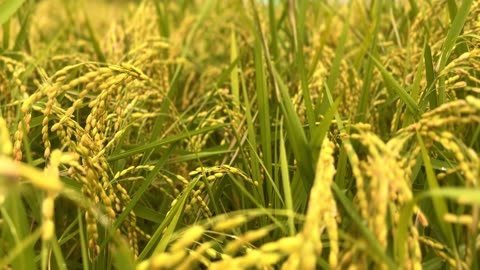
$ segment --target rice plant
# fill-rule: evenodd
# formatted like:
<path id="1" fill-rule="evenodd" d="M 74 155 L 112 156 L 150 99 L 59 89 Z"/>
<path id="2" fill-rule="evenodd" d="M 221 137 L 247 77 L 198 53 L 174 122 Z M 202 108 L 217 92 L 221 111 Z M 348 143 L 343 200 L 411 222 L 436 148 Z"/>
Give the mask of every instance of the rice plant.
<path id="1" fill-rule="evenodd" d="M 479 207 L 480 141 L 480 0 L 430 0 L 426 1 L 362 0 L 341 1 L 243 0 L 124 1 L 0 0 L 0 269 L 322 269 L 478 269 L 480 265 Z"/>

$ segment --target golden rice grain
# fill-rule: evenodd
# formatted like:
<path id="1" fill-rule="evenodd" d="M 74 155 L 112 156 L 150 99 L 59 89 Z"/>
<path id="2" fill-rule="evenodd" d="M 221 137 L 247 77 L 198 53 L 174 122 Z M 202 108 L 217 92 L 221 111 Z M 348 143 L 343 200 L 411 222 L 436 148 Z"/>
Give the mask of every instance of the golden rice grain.
<path id="1" fill-rule="evenodd" d="M 248 221 L 247 217 L 243 215 L 236 215 L 236 216 L 229 218 L 227 218 L 218 222 L 213 226 L 212 230 L 220 232 L 223 231 L 231 230 L 243 224 Z"/>
<path id="2" fill-rule="evenodd" d="M 194 243 L 199 240 L 199 239 L 203 234 L 205 230 L 202 226 L 198 225 L 194 225 L 186 230 L 181 236 L 181 238 L 176 241 L 170 248 L 171 252 L 177 252 L 181 250 L 183 250 L 187 248 Z"/>
<path id="3" fill-rule="evenodd" d="M 2 143 L 0 146 L 0 155 L 10 156 L 12 154 L 13 148 L 6 122 L 4 118 L 0 116 L 0 140 Z"/>
<path id="4" fill-rule="evenodd" d="M 224 249 L 224 253 L 231 256 L 235 254 L 245 245 L 258 240 L 266 236 L 271 230 L 271 228 L 265 227 L 266 228 L 262 228 L 255 230 L 249 231 L 230 242 L 226 245 Z"/>

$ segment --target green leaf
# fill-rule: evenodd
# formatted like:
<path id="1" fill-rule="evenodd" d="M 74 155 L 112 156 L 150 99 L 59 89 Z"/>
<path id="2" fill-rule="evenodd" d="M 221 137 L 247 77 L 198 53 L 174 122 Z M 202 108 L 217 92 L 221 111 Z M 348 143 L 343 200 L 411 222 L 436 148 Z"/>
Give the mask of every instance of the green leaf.
<path id="1" fill-rule="evenodd" d="M 433 198 L 433 204 L 437 219 L 441 230 L 444 235 L 447 239 L 452 248 L 455 248 L 455 242 L 454 238 L 453 231 L 450 225 L 442 220 L 443 216 L 448 212 L 448 208 L 446 202 L 439 198 Z M 423 163 L 425 168 L 429 190 L 432 191 L 439 189 L 439 185 L 433 169 L 431 161 L 424 143 L 422 138 L 419 132 L 417 130 L 417 139 L 421 150 L 421 154 L 423 159 Z"/>
<path id="2" fill-rule="evenodd" d="M 427 88 L 427 99 L 429 102 L 432 109 L 437 107 L 436 92 L 437 91 L 432 90 L 434 84 L 435 78 L 435 72 L 434 70 L 431 49 L 427 41 L 425 41 L 424 50 L 425 71 L 426 73 L 427 85 L 426 90 Z M 422 110 L 423 112 L 423 107 Z"/>
<path id="3" fill-rule="evenodd" d="M 297 72 L 299 74 L 300 78 L 302 93 L 303 97 L 303 101 L 305 105 L 308 125 L 309 129 L 314 129 L 315 125 L 315 114 L 312 103 L 311 98 L 310 89 L 308 86 L 308 81 L 306 67 L 308 65 L 305 60 L 304 50 L 305 28 L 305 20 L 307 5 L 307 1 L 296 1 L 299 3 L 299 7 L 297 10 L 296 16 L 292 19 L 295 20 L 296 34 L 295 41 L 296 39 L 295 54 L 294 52 Z M 291 9 L 295 9 L 295 3 L 296 2 L 292 1 L 290 7 Z M 291 12 L 290 14 L 295 14 L 295 12 Z"/>
<path id="4" fill-rule="evenodd" d="M 373 61 L 382 75 L 385 82 L 386 86 L 393 90 L 406 105 L 408 109 L 415 119 L 420 119 L 420 111 L 416 103 L 403 87 L 400 86 L 400 85 L 395 79 L 385 68 L 374 56 L 370 55 Z"/>
<path id="5" fill-rule="evenodd" d="M 251 114 L 252 110 L 249 100 L 248 95 L 247 88 L 243 72 L 241 74 L 242 89 L 243 99 L 243 107 L 245 108 L 245 112 L 244 112 L 248 129 L 247 130 L 248 140 L 247 138 L 248 146 L 248 150 L 252 158 L 250 158 L 250 166 L 253 179 L 261 179 L 260 165 L 261 159 L 256 157 L 258 157 L 256 153 L 257 149 L 257 142 L 256 138 L 257 134 L 257 131 L 254 125 L 254 120 Z M 259 192 L 257 197 L 261 202 L 265 204 L 265 200 L 263 192 Z M 259 184 L 261 190 L 262 188 L 263 182 Z"/>
<path id="6" fill-rule="evenodd" d="M 80 239 L 79 238 L 81 254 L 81 259 L 83 267 L 83 270 L 89 270 L 89 266 L 88 247 L 88 243 L 87 238 L 85 233 L 86 231 L 86 227 L 84 227 L 82 214 L 79 208 L 77 208 L 77 212 L 78 226 L 79 235 Z"/>
<path id="7" fill-rule="evenodd" d="M 67 270 L 67 264 L 64 257 L 63 253 L 57 238 L 54 236 L 49 242 L 51 245 L 53 252 L 54 257 L 56 260 L 57 265 L 59 270 Z"/>
<path id="8" fill-rule="evenodd" d="M 2 25 L 3 35 L 3 49 L 8 49 L 10 40 L 10 20 L 8 20 Z"/>
<path id="9" fill-rule="evenodd" d="M 164 166 L 169 157 L 172 150 L 174 146 L 172 145 L 167 152 L 163 156 L 162 158 L 156 165 L 153 169 L 147 176 L 145 180 L 135 192 L 132 196 L 131 200 L 120 215 L 118 216 L 112 229 L 112 231 L 117 230 L 139 201 L 156 178 L 159 172 Z M 152 244 L 146 246 L 138 258 L 141 259 L 141 256 L 146 254 L 153 246 L 156 242 Z M 167 226 L 168 219 L 166 218 L 162 224 L 163 226 Z M 102 247 L 107 244 L 109 239 L 108 238 L 102 243 Z M 158 237 L 161 232 L 156 231 Z M 185 193 L 189 193 L 192 187 Z"/>
<path id="10" fill-rule="evenodd" d="M 89 35 L 89 38 L 92 45 L 97 56 L 98 61 L 101 62 L 106 62 L 106 60 L 105 56 L 102 51 L 100 47 L 100 45 L 97 38 L 96 37 L 94 30 L 91 25 L 86 11 L 85 13 L 84 11 L 85 21 Z"/>
<path id="11" fill-rule="evenodd" d="M 388 269 L 397 269 L 395 262 L 384 252 L 380 244 L 376 238 L 367 226 L 366 226 L 358 212 L 354 209 L 356 209 L 351 200 L 347 198 L 343 192 L 339 189 L 335 182 L 334 184 L 333 182 L 332 187 L 333 192 L 344 209 L 346 213 L 352 220 L 356 227 L 365 239 L 369 246 L 369 249 L 375 257 L 383 261 L 388 267 Z"/>
<path id="12" fill-rule="evenodd" d="M 350 17 L 351 10 L 352 5 L 349 6 L 347 17 L 344 23 L 342 30 L 341 35 L 338 46 L 335 52 L 335 57 L 333 61 L 331 69 L 330 74 L 327 80 L 326 86 L 330 91 L 334 91 L 340 74 L 341 61 L 344 56 L 345 45 L 347 41 L 349 24 L 348 21 Z M 315 112 L 322 114 L 328 110 L 329 106 L 328 107 L 329 102 L 325 97 L 319 105 L 315 108 Z"/>
<path id="13" fill-rule="evenodd" d="M 321 145 L 324 139 L 327 134 L 333 119 L 336 114 L 342 97 L 338 97 L 334 103 L 325 115 L 320 124 L 313 132 L 309 144 L 313 152 L 312 154 L 314 163 L 316 162 L 318 154 L 321 148 Z"/>
<path id="14" fill-rule="evenodd" d="M 415 75 L 413 83 L 411 90 L 411 96 L 414 101 L 418 99 L 420 91 L 420 85 L 422 77 L 422 75 L 424 67 L 424 63 L 421 59 L 418 65 L 417 70 L 415 73 Z M 404 128 L 408 126 L 414 122 L 414 118 L 413 118 L 411 113 L 410 112 L 406 112 L 404 120 L 402 126 Z"/>
<path id="15" fill-rule="evenodd" d="M 21 20 L 21 25 L 19 33 L 17 35 L 14 45 L 13 50 L 19 50 L 25 42 L 26 41 L 28 41 L 27 37 L 28 39 L 29 28 L 31 24 L 31 17 L 34 3 L 33 5 L 31 1 L 27 4 L 26 3 L 27 9 L 26 7 L 26 12 L 23 12 L 22 16 L 19 16 L 19 20 Z M 28 42 L 27 44 L 27 50 L 28 48 Z"/>
<path id="16" fill-rule="evenodd" d="M 147 144 L 138 146 L 134 148 L 109 157 L 106 159 L 109 161 L 113 161 L 124 158 L 127 158 L 135 154 L 142 153 L 142 152 L 151 151 L 161 146 L 167 145 L 190 137 L 196 135 L 212 131 L 225 126 L 226 125 L 217 125 L 203 128 L 173 136 L 157 140 Z"/>
<path id="17" fill-rule="evenodd" d="M 2 226 L 2 230 L 6 229 L 2 234 L 5 241 L 12 249 L 7 257 L 0 260 L 0 268 L 4 269 L 10 262 L 13 269 L 36 269 L 35 265 L 33 245 L 39 238 L 41 231 L 37 231 L 32 234 L 29 226 L 30 224 L 27 218 L 27 212 L 19 192 L 9 192 L 0 208 L 0 213 L 5 224 L 7 224 Z M 1 175 L 0 183 L 5 181 Z"/>
<path id="18" fill-rule="evenodd" d="M 177 202 L 168 213 L 164 221 L 158 228 L 153 235 L 151 239 L 145 248 L 139 256 L 139 259 L 143 257 L 150 249 L 151 243 L 155 244 L 157 240 L 160 240 L 155 248 L 154 253 L 163 252 L 165 251 L 180 220 L 180 218 L 183 214 L 183 210 L 186 202 L 190 194 L 193 189 L 203 176 L 200 175 L 190 182 L 190 185 L 182 191 L 181 195 L 177 198 Z M 159 239 L 162 233 L 165 236 Z M 165 229 L 166 227 L 166 231 L 162 231 Z"/>
<path id="19" fill-rule="evenodd" d="M 258 120 L 260 124 L 259 130 L 261 147 L 263 155 L 263 162 L 266 168 L 267 174 L 272 175 L 272 148 L 271 143 L 272 139 L 271 130 L 271 120 L 272 116 L 270 113 L 270 109 L 269 90 L 267 87 L 261 44 L 259 38 L 255 39 L 254 54 L 256 93 L 258 112 Z M 266 185 L 268 194 L 271 194 L 272 190 L 271 186 L 267 181 Z"/>
<path id="20" fill-rule="evenodd" d="M 447 0 L 448 7 L 449 13 L 449 15 L 452 21 L 453 21 L 456 16 L 457 10 L 457 6 L 455 2 L 455 0 Z"/>
<path id="21" fill-rule="evenodd" d="M 231 87 L 234 100 L 233 100 L 238 106 L 240 103 L 239 81 L 239 77 L 238 75 L 239 71 L 238 64 L 235 64 L 230 74 Z M 230 57 L 230 62 L 233 63 L 238 57 L 238 51 L 235 33 L 232 26 L 231 36 Z"/>
<path id="22" fill-rule="evenodd" d="M 291 183 L 289 175 L 288 163 L 287 158 L 285 147 L 285 143 L 283 137 L 283 130 L 281 127 L 280 131 L 281 135 L 280 136 L 280 165 L 282 180 L 282 184 L 284 192 L 284 196 L 286 209 L 290 210 L 293 214 L 295 212 L 294 205 L 293 207 L 292 191 L 290 183 Z M 288 224 L 289 232 L 291 236 L 295 235 L 295 228 L 293 216 L 288 216 Z"/>
<path id="23" fill-rule="evenodd" d="M 308 145 L 307 139 L 299 118 L 294 108 L 287 89 L 283 81 L 277 71 L 273 67 L 274 77 L 278 84 L 278 88 L 277 98 L 286 123 L 287 137 L 290 144 L 298 165 L 300 174 L 302 175 L 304 187 L 307 195 L 313 184 L 314 172 L 311 151 Z"/>
<path id="24" fill-rule="evenodd" d="M 0 25 L 2 25 L 10 19 L 21 6 L 25 0 L 4 0 L 0 2 Z"/>
<path id="25" fill-rule="evenodd" d="M 447 64 L 449 57 L 454 47 L 458 37 L 460 34 L 467 19 L 473 0 L 463 0 L 462 4 L 456 13 L 455 18 L 452 22 L 448 33 L 443 45 L 442 50 L 440 57 L 438 71 L 441 72 Z M 444 79 L 442 76 L 440 83 L 439 89 L 439 93 L 437 99 L 438 105 L 442 105 L 445 101 L 445 90 Z"/>
<path id="26" fill-rule="evenodd" d="M 279 40 L 277 28 L 277 23 L 275 15 L 275 0 L 268 0 L 269 20 L 270 25 L 271 43 L 273 59 L 276 61 L 279 55 L 278 40 Z"/>
<path id="27" fill-rule="evenodd" d="M 183 64 L 178 64 L 169 85 L 170 85 L 167 94 L 167 96 L 160 109 L 160 113 L 154 123 L 152 133 L 152 137 L 151 142 L 153 142 L 154 138 L 159 136 L 163 127 L 165 118 L 168 114 L 168 110 L 173 100 L 177 95 L 179 88 L 177 85 L 178 83 L 183 66 Z M 209 0 L 205 2 L 205 3 L 200 13 L 198 18 L 195 23 L 190 29 L 187 35 L 185 45 L 182 49 L 181 57 L 185 59 L 189 52 L 196 33 L 203 24 L 214 5 L 217 0 Z M 149 150 L 143 157 L 142 162 L 143 162 L 149 158 L 153 151 Z"/>

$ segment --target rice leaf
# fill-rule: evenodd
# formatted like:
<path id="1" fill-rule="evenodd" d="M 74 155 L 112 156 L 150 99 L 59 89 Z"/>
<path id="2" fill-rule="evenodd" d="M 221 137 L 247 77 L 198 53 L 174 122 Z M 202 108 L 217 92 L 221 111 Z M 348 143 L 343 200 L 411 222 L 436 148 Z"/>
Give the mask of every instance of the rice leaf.
<path id="1" fill-rule="evenodd" d="M 280 137 L 280 164 L 283 188 L 284 192 L 285 205 L 287 209 L 294 213 L 295 211 L 293 204 L 292 192 L 290 184 L 289 170 L 288 165 L 285 147 L 285 143 L 283 137 L 283 129 L 280 129 L 281 132 Z M 289 216 L 288 219 L 288 227 L 290 236 L 293 236 L 296 232 L 294 221 L 293 217 Z"/>
<path id="2" fill-rule="evenodd" d="M 97 58 L 99 62 L 106 62 L 106 59 L 104 54 L 101 48 L 93 28 L 92 27 L 89 20 L 87 13 L 85 11 L 85 21 L 87 29 L 89 34 L 89 38 L 90 42 L 92 45 L 96 54 Z"/>
<path id="3" fill-rule="evenodd" d="M 210 131 L 215 130 L 224 126 L 225 125 L 214 125 L 216 126 L 211 126 L 178 135 L 173 136 L 162 139 L 143 145 L 138 146 L 115 155 L 110 156 L 108 159 L 110 161 L 114 161 L 119 159 L 126 158 L 132 155 L 148 151 L 154 149 L 158 148 L 158 147 L 170 144 L 195 135 L 204 133 Z"/>
<path id="4" fill-rule="evenodd" d="M 382 75 L 386 85 L 396 93 L 403 102 L 404 102 L 408 109 L 415 119 L 419 119 L 420 115 L 420 111 L 416 103 L 404 88 L 403 89 L 395 79 L 385 68 L 374 56 L 370 55 L 373 61 Z"/>
<path id="5" fill-rule="evenodd" d="M 23 4 L 25 0 L 4 0 L 0 2 L 0 25 L 2 25 L 9 20 L 22 5 Z"/>
<path id="6" fill-rule="evenodd" d="M 442 221 L 441 219 L 448 211 L 447 205 L 444 200 L 437 198 L 433 198 L 433 204 L 436 215 L 439 220 L 438 221 L 440 227 L 444 236 L 448 241 L 451 247 L 455 249 L 455 243 L 453 231 L 450 225 Z M 439 185 L 437 180 L 426 148 L 422 138 L 419 132 L 417 130 L 417 139 L 421 150 L 421 154 L 423 159 L 423 163 L 426 171 L 429 190 L 435 190 L 439 189 Z"/>
<path id="7" fill-rule="evenodd" d="M 277 96 L 281 110 L 285 119 L 288 140 L 291 146 L 299 168 L 299 172 L 302 176 L 303 180 L 304 189 L 307 194 L 313 184 L 314 174 L 311 152 L 309 148 L 306 136 L 299 119 L 292 104 L 288 91 L 280 76 L 274 68 L 273 69 L 274 75 L 279 87 Z"/>
<path id="8" fill-rule="evenodd" d="M 438 66 L 437 71 L 441 72 L 446 65 L 454 47 L 457 40 L 462 30 L 469 13 L 473 0 L 464 0 L 455 15 L 455 19 L 451 22 L 450 28 L 443 44 Z M 440 84 L 438 96 L 437 101 L 439 105 L 445 103 L 445 87 L 443 83 L 443 79 L 442 77 Z M 451 14 L 453 16 L 453 9 Z"/>

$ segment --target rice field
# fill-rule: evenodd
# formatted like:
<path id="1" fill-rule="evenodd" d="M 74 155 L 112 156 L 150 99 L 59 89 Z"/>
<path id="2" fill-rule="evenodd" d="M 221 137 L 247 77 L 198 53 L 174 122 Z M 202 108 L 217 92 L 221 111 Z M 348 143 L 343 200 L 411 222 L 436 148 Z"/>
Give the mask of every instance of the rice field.
<path id="1" fill-rule="evenodd" d="M 480 269 L 480 181 L 480 0 L 376 0 L 326 1 L 184 0 L 178 1 L 0 0 L 0 247 L 0 269 L 278 269 Z"/>

